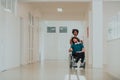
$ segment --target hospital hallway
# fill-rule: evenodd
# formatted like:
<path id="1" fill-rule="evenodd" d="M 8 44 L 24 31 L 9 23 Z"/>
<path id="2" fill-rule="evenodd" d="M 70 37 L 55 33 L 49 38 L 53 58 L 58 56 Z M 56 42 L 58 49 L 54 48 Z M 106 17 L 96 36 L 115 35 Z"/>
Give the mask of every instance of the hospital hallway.
<path id="1" fill-rule="evenodd" d="M 68 65 L 68 62 L 66 61 L 47 61 L 43 63 L 42 64 L 38 63 L 31 64 L 24 66 L 12 69 L 8 71 L 6 71 L 2 73 L 0 73 L 0 80 L 117 80 L 116 78 L 112 77 L 105 72 L 105 70 L 101 69 L 88 68 L 84 69 L 86 70 L 77 68 L 75 69 L 70 69 Z"/>
<path id="2" fill-rule="evenodd" d="M 120 22 L 120 0 L 0 0 L 0 80 L 120 80 Z M 75 57 L 81 57 L 81 63 L 75 64 L 74 61 L 76 58 L 76 63 L 79 59 Z M 82 62 L 85 62 L 85 69 L 79 67 L 83 65 Z M 71 68 L 70 62 L 74 67 L 77 65 L 79 66 L 76 68 Z M 73 55 L 74 57 L 75 59 L 73 59 Z"/>

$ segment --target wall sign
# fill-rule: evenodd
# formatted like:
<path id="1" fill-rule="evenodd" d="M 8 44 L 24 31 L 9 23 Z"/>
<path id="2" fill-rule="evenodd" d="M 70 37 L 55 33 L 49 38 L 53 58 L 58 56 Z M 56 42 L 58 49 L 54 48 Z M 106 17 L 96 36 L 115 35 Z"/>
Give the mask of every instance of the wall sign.
<path id="1" fill-rule="evenodd" d="M 56 27 L 47 27 L 47 33 L 56 33 Z"/>
<path id="2" fill-rule="evenodd" d="M 59 33 L 67 33 L 67 27 L 65 26 L 60 26 L 59 29 Z"/>

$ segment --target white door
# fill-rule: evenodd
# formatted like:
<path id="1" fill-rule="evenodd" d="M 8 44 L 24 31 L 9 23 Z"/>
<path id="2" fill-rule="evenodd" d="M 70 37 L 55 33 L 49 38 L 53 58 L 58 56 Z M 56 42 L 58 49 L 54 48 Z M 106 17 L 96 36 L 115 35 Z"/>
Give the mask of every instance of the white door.
<path id="1" fill-rule="evenodd" d="M 44 58 L 48 60 L 54 60 L 58 59 L 58 55 L 57 57 L 58 53 L 58 35 L 57 37 L 56 33 L 46 33 L 45 37 L 44 41 L 45 39 L 44 45 L 45 49 L 44 50 L 45 53 Z"/>
<path id="2" fill-rule="evenodd" d="M 68 57 L 68 50 L 69 46 L 68 48 L 69 44 L 69 40 L 68 35 L 67 33 L 59 33 L 58 36 L 58 59 L 61 60 L 67 60 L 68 59 L 67 55 Z"/>
<path id="3" fill-rule="evenodd" d="M 68 47 L 69 43 L 68 42 L 68 37 L 67 39 L 68 35 L 65 33 L 60 33 L 62 34 L 58 33 L 49 33 L 45 35 L 45 45 L 44 43 L 45 47 L 45 56 L 44 54 L 45 58 L 45 59 L 52 60 L 65 60 L 69 57 L 67 57 L 68 51 Z"/>

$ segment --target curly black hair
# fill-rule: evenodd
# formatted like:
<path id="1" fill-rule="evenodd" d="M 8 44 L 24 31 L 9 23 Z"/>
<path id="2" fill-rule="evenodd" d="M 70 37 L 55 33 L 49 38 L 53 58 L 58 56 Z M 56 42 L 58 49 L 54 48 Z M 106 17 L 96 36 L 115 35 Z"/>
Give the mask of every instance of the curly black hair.
<path id="1" fill-rule="evenodd" d="M 72 32 L 73 35 L 75 31 L 78 33 L 79 33 L 79 30 L 77 29 L 73 29 Z"/>

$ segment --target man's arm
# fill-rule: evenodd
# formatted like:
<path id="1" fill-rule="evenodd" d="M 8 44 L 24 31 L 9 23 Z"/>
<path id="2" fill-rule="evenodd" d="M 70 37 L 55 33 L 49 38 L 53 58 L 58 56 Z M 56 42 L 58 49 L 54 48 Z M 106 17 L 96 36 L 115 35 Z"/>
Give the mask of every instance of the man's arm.
<path id="1" fill-rule="evenodd" d="M 83 47 L 81 52 L 85 52 L 85 47 L 84 49 Z"/>
<path id="2" fill-rule="evenodd" d="M 69 52 L 72 52 L 74 50 L 71 48 L 70 47 Z"/>

